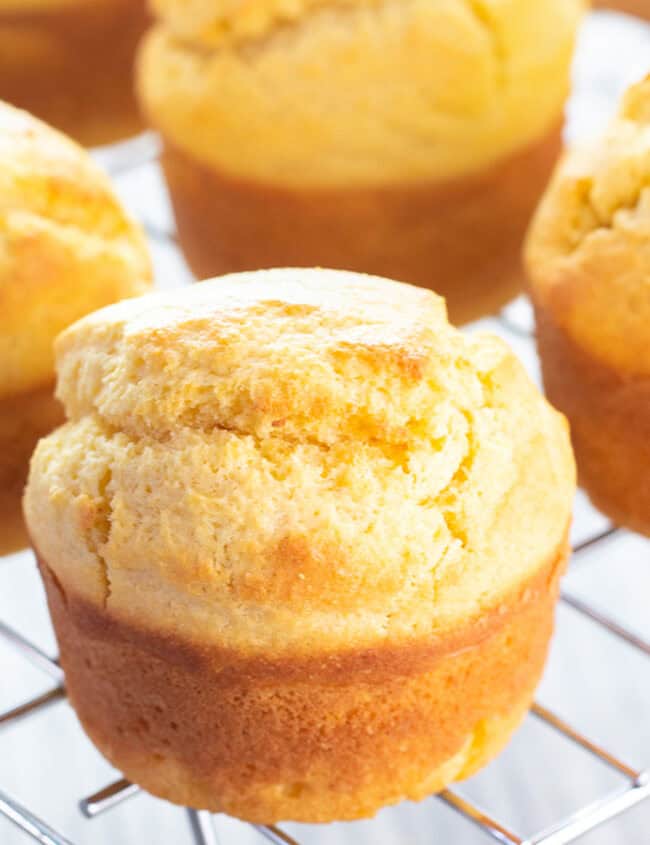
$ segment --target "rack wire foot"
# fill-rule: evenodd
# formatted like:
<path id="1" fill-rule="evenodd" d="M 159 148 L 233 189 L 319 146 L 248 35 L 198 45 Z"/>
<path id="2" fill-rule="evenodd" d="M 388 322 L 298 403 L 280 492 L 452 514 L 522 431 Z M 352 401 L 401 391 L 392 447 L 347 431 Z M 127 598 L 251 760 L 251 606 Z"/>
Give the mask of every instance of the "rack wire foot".
<path id="1" fill-rule="evenodd" d="M 194 837 L 196 845 L 220 845 L 220 841 L 215 829 L 212 815 L 206 811 L 199 811 L 188 809 L 186 811 L 192 833 Z"/>
<path id="2" fill-rule="evenodd" d="M 36 841 L 45 845 L 74 845 L 71 841 L 67 839 L 6 793 L 0 790 L 0 813 L 17 827 Z"/>

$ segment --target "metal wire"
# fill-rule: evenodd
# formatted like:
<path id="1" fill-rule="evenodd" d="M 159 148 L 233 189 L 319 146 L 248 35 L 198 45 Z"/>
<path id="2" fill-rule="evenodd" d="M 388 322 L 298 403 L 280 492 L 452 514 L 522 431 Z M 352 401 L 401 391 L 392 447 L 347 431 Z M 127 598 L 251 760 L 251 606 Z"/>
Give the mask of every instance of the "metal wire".
<path id="1" fill-rule="evenodd" d="M 51 690 L 5 712 L 0 714 L 0 728 L 7 724 L 17 721 L 30 715 L 36 711 L 65 699 L 66 694 L 63 686 L 58 686 Z"/>
<path id="2" fill-rule="evenodd" d="M 561 600 L 578 612 L 599 625 L 609 632 L 623 640 L 629 645 L 639 650 L 647 656 L 650 656 L 650 643 L 646 640 L 603 612 L 564 590 L 561 594 Z"/>
<path id="3" fill-rule="evenodd" d="M 437 798 L 502 845 L 567 845 L 588 831 L 650 797 L 650 785 L 647 773 L 635 769 L 573 727 L 548 708 L 536 702 L 531 709 L 532 715 L 626 778 L 628 783 L 612 794 L 582 809 L 543 833 L 526 839 L 456 792 L 446 789 Z M 28 810 L 0 793 L 0 812 L 38 841 L 53 845 L 70 845 L 69 841 L 62 837 L 38 819 Z M 80 807 L 86 817 L 95 818 L 140 793 L 141 789 L 123 778 L 80 801 Z M 63 673 L 57 661 L 5 623 L 0 623 L 0 638 L 24 657 L 50 676 L 62 680 Z M 65 698 L 65 688 L 61 685 L 0 715 L 0 726 L 8 726 Z M 624 641 L 650 655 L 648 644 L 610 620 L 584 602 L 580 602 L 579 609 L 595 622 Z M 191 829 L 197 845 L 213 845 L 218 842 L 209 814 L 188 811 Z M 277 827 L 251 825 L 261 836 L 277 845 L 299 845 L 296 840 Z M 615 529 L 611 528 L 580 543 L 574 550 L 582 554 L 614 536 Z M 578 604 L 572 597 L 563 596 L 566 602 Z"/>
<path id="4" fill-rule="evenodd" d="M 129 799 L 139 794 L 142 790 L 136 785 L 125 779 L 121 779 L 114 782 L 95 793 L 85 798 L 80 801 L 80 809 L 87 818 L 94 818 L 110 810 Z M 285 832 L 274 826 L 254 825 L 250 825 L 268 840 L 277 843 L 284 843 L 288 845 L 296 845 L 295 841 Z"/>
<path id="5" fill-rule="evenodd" d="M 572 558 L 572 564 L 575 564 L 576 560 L 584 558 L 584 553 L 590 550 L 597 545 L 602 545 L 607 542 L 616 538 L 620 534 L 621 530 L 618 526 L 611 526 L 606 529 L 580 542 L 573 547 Z"/>
<path id="6" fill-rule="evenodd" d="M 560 733 L 575 744 L 581 747 L 602 762 L 634 782 L 636 782 L 642 777 L 642 773 L 622 761 L 598 744 L 586 737 L 550 710 L 536 702 L 531 709 L 531 714 L 535 716 Z"/>
<path id="7" fill-rule="evenodd" d="M 94 818 L 134 797 L 140 793 L 140 788 L 136 785 L 131 783 L 125 779 L 119 779 L 90 796 L 83 799 L 79 802 L 80 809 L 87 818 Z"/>
<path id="8" fill-rule="evenodd" d="M 276 845 L 299 845 L 299 843 L 285 832 L 275 826 L 269 826 L 253 825 L 253 827 L 262 837 Z"/>
<path id="9" fill-rule="evenodd" d="M 509 830 L 502 824 L 493 818 L 485 811 L 450 790 L 444 790 L 437 797 L 467 820 L 487 834 L 493 839 L 503 845 L 523 845 L 524 840 Z"/>
<path id="10" fill-rule="evenodd" d="M 0 790 L 0 813 L 3 815 L 17 827 L 36 841 L 45 845 L 74 845 L 64 837 L 6 793 Z"/>
<path id="11" fill-rule="evenodd" d="M 29 641 L 17 631 L 5 623 L 0 620 L 0 639 L 3 639 L 30 662 L 58 683 L 62 685 L 64 676 L 63 671 L 59 665 L 56 658 L 51 657 L 37 646 Z"/>
<path id="12" fill-rule="evenodd" d="M 569 845 L 584 835 L 650 797 L 650 782 L 645 775 L 641 781 L 621 788 L 604 799 L 595 802 L 579 810 L 567 819 L 526 841 L 523 845 Z"/>
<path id="13" fill-rule="evenodd" d="M 219 840 L 214 825 L 214 820 L 211 814 L 205 811 L 198 811 L 188 808 L 186 811 L 192 834 L 196 845 L 219 845 Z"/>
<path id="14" fill-rule="evenodd" d="M 624 778 L 626 782 L 616 791 L 584 807 L 542 832 L 527 838 L 515 832 L 455 790 L 443 790 L 436 798 L 501 845 L 568 845 L 586 833 L 650 797 L 650 777 L 621 760 L 618 756 L 586 736 L 542 704 L 535 703 L 530 711 L 533 716 Z M 59 662 L 7 624 L 0 621 L 0 639 L 56 682 L 54 688 L 0 714 L 0 728 L 6 728 L 65 699 L 64 677 Z M 153 133 L 145 133 L 131 141 L 98 151 L 96 156 L 113 177 L 120 177 L 154 161 L 159 152 L 159 141 Z M 48 845 L 74 845 L 13 799 L 0 791 L 0 813 L 36 841 Z M 650 643 L 601 611 L 564 590 L 561 597 L 563 602 L 628 645 L 650 657 Z M 120 779 L 80 801 L 80 810 L 90 820 L 109 811 L 142 792 L 139 787 L 124 779 Z M 191 833 L 196 845 L 220 845 L 213 818 L 208 812 L 187 809 L 187 816 Z M 615 525 L 609 527 L 581 541 L 573 549 L 574 559 L 586 559 L 593 549 L 614 539 L 620 531 Z M 295 839 L 276 826 L 250 825 L 260 836 L 275 845 L 300 845 Z M 497 318 L 502 327 L 519 338 L 531 338 L 531 331 L 506 312 Z M 145 222 L 145 228 L 152 239 L 173 244 L 176 236 L 154 224 Z"/>

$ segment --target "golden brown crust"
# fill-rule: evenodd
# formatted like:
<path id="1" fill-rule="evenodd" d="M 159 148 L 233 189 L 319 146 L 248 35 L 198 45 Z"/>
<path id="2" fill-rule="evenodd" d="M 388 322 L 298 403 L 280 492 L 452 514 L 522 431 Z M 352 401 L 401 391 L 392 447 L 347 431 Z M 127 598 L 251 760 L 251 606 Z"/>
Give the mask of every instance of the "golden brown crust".
<path id="1" fill-rule="evenodd" d="M 63 590 L 44 561 L 41 565 L 70 697 L 87 732 L 109 760 L 146 789 L 171 801 L 223 811 L 257 822 L 291 819 L 316 822 L 370 816 L 381 806 L 407 798 L 418 799 L 474 772 L 501 748 L 527 708 L 545 661 L 560 573 L 567 555 L 564 542 L 553 560 L 547 563 L 506 602 L 441 642 L 375 649 L 297 661 L 242 661 L 236 653 L 185 645 L 179 638 L 162 636 L 127 627 Z"/>
<path id="2" fill-rule="evenodd" d="M 596 506 L 617 523 L 650 536 L 650 474 L 644 469 L 650 466 L 650 377 L 624 373 L 607 366 L 577 345 L 552 317 L 547 309 L 538 304 L 536 308 L 538 342 L 541 355 L 545 387 L 551 402 L 569 418 L 574 449 L 576 454 L 580 482 Z"/>
<path id="3" fill-rule="evenodd" d="M 367 272 L 418 284 L 435 290 L 446 298 L 452 321 L 460 324 L 496 310 L 520 290 L 523 276 L 520 257 L 521 245 L 530 217 L 550 175 L 561 145 L 559 126 L 536 144 L 481 173 L 445 183 L 415 187 L 288 189 L 236 179 L 198 162 L 167 142 L 162 161 L 170 188 L 182 246 L 192 269 L 199 278 L 227 272 L 279 266 L 323 266 Z"/>
<path id="4" fill-rule="evenodd" d="M 221 277 L 183 291 L 132 299 L 93 313 L 66 330 L 57 342 L 58 392 L 71 420 L 38 444 L 24 502 L 32 541 L 39 551 L 72 702 L 89 734 L 108 758 L 144 787 L 176 802 L 226 811 L 252 820 L 357 818 L 406 797 L 422 797 L 481 766 L 500 748 L 527 706 L 543 665 L 574 489 L 574 469 L 566 422 L 542 398 L 510 351 L 494 337 L 461 334 L 447 323 L 443 302 L 429 291 L 370 276 L 316 269 L 282 269 Z"/>
<path id="5" fill-rule="evenodd" d="M 581 481 L 596 505 L 617 522 L 645 533 L 650 533 L 650 477 L 645 469 L 650 463 L 650 346 L 648 324 L 650 317 L 650 81 L 649 76 L 626 91 L 619 112 L 601 137 L 571 150 L 562 161 L 539 208 L 526 243 L 526 262 L 538 318 L 539 344 L 546 386 L 551 401 L 569 417 Z"/>
<path id="6" fill-rule="evenodd" d="M 132 70 L 135 49 L 148 21 L 145 0 L 93 0 L 89 2 L 72 2 L 35 7 L 0 9 L 0 98 L 24 108 L 87 145 L 107 143 L 137 132 L 141 127 L 141 121 L 133 93 Z"/>
<path id="7" fill-rule="evenodd" d="M 103 171 L 80 146 L 25 111 L 0 103 L 0 397 L 12 396 L 40 387 L 54 378 L 53 342 L 56 336 L 72 322 L 106 304 L 145 292 L 151 285 L 151 265 L 144 234 L 122 207 Z"/>
<path id="8" fill-rule="evenodd" d="M 53 384 L 18 395 L 0 399 L 0 556 L 27 545 L 28 540 L 23 522 L 21 500 L 28 473 L 29 459 L 39 439 L 64 421 L 63 408 L 53 395 Z"/>
<path id="9" fill-rule="evenodd" d="M 562 160 L 537 211 L 526 242 L 525 256 L 528 273 L 535 300 L 547 310 L 580 348 L 613 369 L 632 374 L 650 376 L 650 347 L 647 328 L 650 321 L 650 251 L 647 247 L 650 239 L 650 80 L 650 75 L 626 91 L 619 111 L 602 136 L 572 148 Z"/>
<path id="10" fill-rule="evenodd" d="M 281 269 L 221 277 L 187 289 L 137 298 L 95 312 L 66 330 L 57 341 L 58 391 L 71 421 L 38 444 L 24 501 L 32 538 L 66 589 L 106 607 L 119 619 L 258 654 L 310 653 L 432 636 L 494 606 L 555 550 L 570 515 L 574 492 L 574 467 L 566 421 L 544 401 L 510 350 L 500 340 L 478 333 L 463 335 L 447 323 L 441 299 L 425 289 L 340 271 Z"/>

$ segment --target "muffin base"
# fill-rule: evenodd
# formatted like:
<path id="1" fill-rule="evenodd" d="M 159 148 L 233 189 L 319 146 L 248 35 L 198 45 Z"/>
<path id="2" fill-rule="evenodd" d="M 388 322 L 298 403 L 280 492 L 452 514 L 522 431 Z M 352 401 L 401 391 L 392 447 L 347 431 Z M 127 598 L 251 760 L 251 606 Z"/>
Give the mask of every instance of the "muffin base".
<path id="1" fill-rule="evenodd" d="M 625 13 L 634 16 L 646 19 L 650 19 L 650 0 L 597 0 L 593 3 L 595 8 L 605 9 Z"/>
<path id="2" fill-rule="evenodd" d="M 521 261 L 521 247 L 529 220 L 553 170 L 561 145 L 561 130 L 559 126 L 531 146 L 477 174 L 445 182 L 399 187 L 357 188 L 286 188 L 232 177 L 195 159 L 166 140 L 162 159 L 177 222 L 180 243 L 195 275 L 201 279 L 230 272 L 288 266 L 320 266 L 365 272 L 429 287 L 446 298 L 451 320 L 459 324 L 495 311 L 519 292 L 524 278 Z"/>
<path id="3" fill-rule="evenodd" d="M 646 470 L 650 465 L 650 378 L 642 378 L 616 371 L 606 366 L 577 345 L 549 314 L 546 308 L 536 305 L 538 343 L 546 392 L 551 402 L 569 418 L 580 483 L 596 506 L 617 524 L 650 536 L 650 473 Z"/>
<path id="4" fill-rule="evenodd" d="M 69 696 L 87 733 L 103 754 L 130 779 L 156 795 L 176 803 L 223 812 L 262 824 L 283 820 L 322 822 L 369 817 L 383 806 L 405 799 L 421 799 L 484 766 L 505 744 L 529 706 L 544 665 L 552 629 L 559 577 L 567 558 L 565 542 L 553 560 L 490 611 L 460 628 L 428 641 L 313 657 L 265 659 L 185 642 L 179 638 L 126 626 L 100 606 L 91 606 L 63 588 L 44 561 L 39 561 L 61 654 Z"/>
<path id="5" fill-rule="evenodd" d="M 52 7 L 35 10 L 0 12 L 0 44 L 9 44 L 13 49 L 0 49 L 0 98 L 27 110 L 86 145 L 105 144 L 141 130 L 141 121 L 133 92 L 132 72 L 136 47 L 148 21 L 145 0 L 80 0 L 61 7 Z"/>
<path id="6" fill-rule="evenodd" d="M 14 396 L 0 399 L 0 556 L 29 545 L 22 514 L 22 496 L 27 477 L 30 458 L 38 440 L 64 421 L 63 409 L 53 394 L 53 385 Z"/>

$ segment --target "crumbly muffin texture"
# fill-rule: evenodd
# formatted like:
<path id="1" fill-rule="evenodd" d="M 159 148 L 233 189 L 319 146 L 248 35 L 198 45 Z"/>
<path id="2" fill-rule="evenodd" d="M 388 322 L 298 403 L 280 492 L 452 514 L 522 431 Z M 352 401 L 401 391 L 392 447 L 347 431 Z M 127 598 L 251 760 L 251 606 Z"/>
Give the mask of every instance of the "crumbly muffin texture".
<path id="1" fill-rule="evenodd" d="M 617 371 L 642 376 L 650 376 L 650 167 L 650 81 L 650 76 L 630 89 L 625 96 L 619 114 L 602 138 L 572 150 L 561 164 L 533 222 L 526 250 L 533 295 L 540 307 L 547 309 L 560 329 L 595 360 Z"/>
<path id="2" fill-rule="evenodd" d="M 122 621 L 251 654 L 314 653 L 429 637 L 490 608 L 555 556 L 571 510 L 574 470 L 565 421 L 540 396 L 510 351 L 497 338 L 460 334 L 447 323 L 443 301 L 428 291 L 371 277 L 323 270 L 276 270 L 219 278 L 187 290 L 128 301 L 89 315 L 57 340 L 58 392 L 70 422 L 41 442 L 33 459 L 25 505 L 35 547 L 63 586 Z"/>
<path id="3" fill-rule="evenodd" d="M 84 314 L 117 300 L 142 293 L 151 286 L 151 268 L 145 241 L 141 231 L 121 207 L 104 174 L 78 145 L 26 113 L 0 102 L 0 399 L 39 388 L 54 381 L 53 340 L 59 332 Z"/>
<path id="4" fill-rule="evenodd" d="M 537 318 L 537 335 L 546 391 L 551 401 L 569 417 L 580 479 L 595 505 L 619 525 L 650 535 L 650 364 L 650 90 L 650 76 L 626 92 L 620 111 L 603 136 L 590 144 L 572 149 L 559 167 L 530 231 L 526 252 L 531 291 Z"/>

